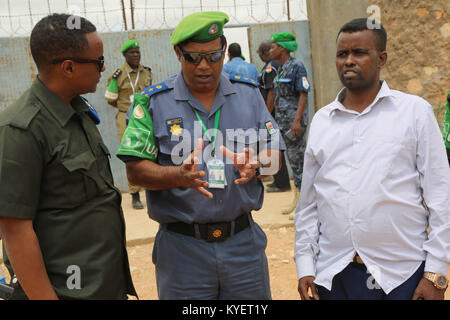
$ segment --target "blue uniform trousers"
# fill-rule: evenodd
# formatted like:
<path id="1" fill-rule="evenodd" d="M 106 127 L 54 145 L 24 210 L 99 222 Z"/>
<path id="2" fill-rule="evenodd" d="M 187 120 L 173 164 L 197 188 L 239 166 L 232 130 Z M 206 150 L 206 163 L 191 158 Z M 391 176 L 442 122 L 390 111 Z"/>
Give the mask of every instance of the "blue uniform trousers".
<path id="1" fill-rule="evenodd" d="M 239 300 L 243 299 L 254 300 L 271 300 L 268 266 L 265 251 L 267 240 L 266 235 L 259 226 L 250 219 L 250 226 L 238 233 L 233 235 L 222 242 L 210 242 L 170 231 L 165 226 L 161 225 L 155 240 L 153 251 L 153 262 L 155 266 L 158 295 L 160 300 L 179 300 L 183 299 L 196 300 Z"/>
<path id="2" fill-rule="evenodd" d="M 407 280 L 388 294 L 385 294 L 383 290 L 377 286 L 367 269 L 365 265 L 352 262 L 346 268 L 333 277 L 331 292 L 322 286 L 317 286 L 320 299 L 323 300 L 408 300 L 412 299 L 415 290 L 423 276 L 425 263 L 423 263 L 413 275 Z"/>

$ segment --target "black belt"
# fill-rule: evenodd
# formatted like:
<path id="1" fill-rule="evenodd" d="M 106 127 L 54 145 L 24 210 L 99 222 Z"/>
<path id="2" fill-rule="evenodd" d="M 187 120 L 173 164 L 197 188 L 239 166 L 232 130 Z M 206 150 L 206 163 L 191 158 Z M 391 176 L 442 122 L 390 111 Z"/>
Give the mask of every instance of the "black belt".
<path id="1" fill-rule="evenodd" d="M 203 224 L 189 224 L 181 222 L 171 223 L 166 224 L 167 230 L 175 232 L 181 234 L 189 236 L 196 237 L 195 226 L 199 226 L 198 227 L 200 238 L 210 242 L 217 242 L 226 240 L 227 238 L 231 236 L 231 226 L 234 221 L 235 226 L 234 229 L 234 234 L 238 233 L 248 227 L 250 223 L 248 214 L 244 214 L 237 218 L 231 222 L 223 222 Z"/>
<path id="2" fill-rule="evenodd" d="M 127 110 L 118 110 L 119 112 L 126 113 L 129 111 Z"/>

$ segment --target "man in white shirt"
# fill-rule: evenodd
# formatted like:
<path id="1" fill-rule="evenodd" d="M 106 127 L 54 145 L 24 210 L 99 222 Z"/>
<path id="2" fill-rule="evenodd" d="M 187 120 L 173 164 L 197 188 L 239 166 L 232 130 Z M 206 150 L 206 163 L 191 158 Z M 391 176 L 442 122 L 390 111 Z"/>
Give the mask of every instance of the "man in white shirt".
<path id="1" fill-rule="evenodd" d="M 450 172 L 440 131 L 431 106 L 422 98 L 390 89 L 385 81 L 380 81 L 380 71 L 387 61 L 386 44 L 386 32 L 380 23 L 375 29 L 371 28 L 374 22 L 366 19 L 356 19 L 344 25 L 338 33 L 336 63 L 338 74 L 345 88 L 339 93 L 337 99 L 317 112 L 311 124 L 304 165 L 301 197 L 295 213 L 296 232 L 294 257 L 297 267 L 299 292 L 302 299 L 443 299 L 448 282 L 446 278 L 449 265 Z"/>

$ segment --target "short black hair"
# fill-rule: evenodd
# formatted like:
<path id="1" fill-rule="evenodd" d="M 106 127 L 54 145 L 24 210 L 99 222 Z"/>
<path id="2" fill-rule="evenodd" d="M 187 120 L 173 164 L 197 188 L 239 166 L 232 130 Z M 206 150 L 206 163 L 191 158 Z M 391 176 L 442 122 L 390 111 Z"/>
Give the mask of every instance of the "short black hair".
<path id="1" fill-rule="evenodd" d="M 32 56 L 38 68 L 41 66 L 50 64 L 51 60 L 59 58 L 69 57 L 88 48 L 88 41 L 85 36 L 88 33 L 95 32 L 96 28 L 92 23 L 85 18 L 66 14 L 52 14 L 41 19 L 34 27 L 31 33 L 30 40 L 30 47 Z"/>
<path id="2" fill-rule="evenodd" d="M 231 57 L 241 57 L 242 55 L 241 48 L 239 44 L 237 43 L 233 43 L 229 45 L 228 49 L 228 53 L 229 53 Z"/>
<path id="3" fill-rule="evenodd" d="M 376 36 L 377 48 L 378 51 L 385 51 L 387 43 L 387 33 L 385 29 L 381 23 L 376 21 L 372 19 L 364 18 L 359 18 L 350 21 L 343 25 L 340 30 L 337 37 L 338 38 L 341 33 L 351 33 L 360 31 L 369 30 L 373 32 Z"/>

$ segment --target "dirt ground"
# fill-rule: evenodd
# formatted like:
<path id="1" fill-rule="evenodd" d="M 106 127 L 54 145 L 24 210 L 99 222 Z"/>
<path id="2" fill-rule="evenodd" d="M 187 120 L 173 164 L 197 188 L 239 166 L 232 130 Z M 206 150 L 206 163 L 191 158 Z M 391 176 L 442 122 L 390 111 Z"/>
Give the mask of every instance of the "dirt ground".
<path id="1" fill-rule="evenodd" d="M 266 254 L 268 258 L 271 286 L 272 298 L 276 300 L 292 300 L 299 299 L 299 295 L 297 292 L 297 281 L 295 264 L 292 258 L 293 254 L 293 250 L 294 228 L 293 227 L 287 227 L 264 229 L 268 239 L 268 245 L 266 250 Z M 155 278 L 155 269 L 151 259 L 151 254 L 154 243 L 139 245 L 128 248 L 131 270 L 135 287 L 140 299 L 149 299 L 153 300 L 157 299 L 156 283 Z"/>

